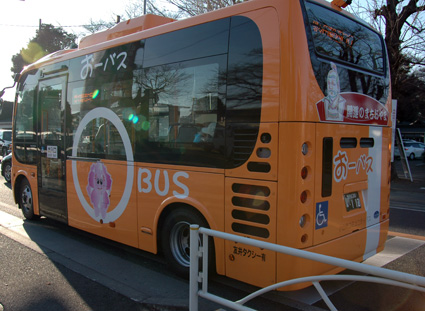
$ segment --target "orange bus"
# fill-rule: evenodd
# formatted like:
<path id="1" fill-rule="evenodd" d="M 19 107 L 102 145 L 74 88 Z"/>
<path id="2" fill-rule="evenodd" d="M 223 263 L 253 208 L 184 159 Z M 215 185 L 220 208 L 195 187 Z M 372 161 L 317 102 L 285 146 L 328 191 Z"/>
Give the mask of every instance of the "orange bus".
<path id="1" fill-rule="evenodd" d="M 176 273 L 187 274 L 189 263 L 189 224 L 194 223 L 216 230 L 360 262 L 383 249 L 389 224 L 391 105 L 388 61 L 382 36 L 335 4 L 322 1 L 254 0 L 180 21 L 152 15 L 147 15 L 123 22 L 108 30 L 82 38 L 77 49 L 56 52 L 25 68 L 19 77 L 13 123 L 13 154 L 12 183 L 15 199 L 26 218 L 50 217 L 82 230 L 150 252 L 162 254 Z M 245 245 L 216 239 L 212 244 L 214 268 L 219 273 L 260 287 L 295 277 L 338 272 L 335 267 L 294 258 Z"/>

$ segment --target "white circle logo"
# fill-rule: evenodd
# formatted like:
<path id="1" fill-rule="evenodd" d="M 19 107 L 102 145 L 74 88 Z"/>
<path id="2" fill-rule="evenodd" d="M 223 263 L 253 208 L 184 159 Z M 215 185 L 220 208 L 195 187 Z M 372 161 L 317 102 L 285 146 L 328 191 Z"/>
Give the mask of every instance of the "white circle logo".
<path id="1" fill-rule="evenodd" d="M 127 175 L 125 187 L 122 197 L 116 207 L 104 215 L 97 213 L 93 207 L 88 203 L 83 194 L 79 183 L 77 167 L 77 161 L 73 159 L 72 162 L 72 172 L 74 184 L 79 200 L 87 213 L 95 220 L 99 222 L 106 223 L 113 222 L 120 217 L 126 208 L 131 195 L 134 176 L 134 162 L 133 153 L 130 140 L 126 130 L 120 119 L 112 110 L 103 107 L 99 107 L 92 110 L 85 115 L 81 121 L 75 133 L 72 151 L 72 157 L 77 157 L 78 146 L 83 130 L 89 122 L 97 118 L 102 117 L 108 120 L 115 126 L 119 133 L 124 145 L 127 163 Z"/>

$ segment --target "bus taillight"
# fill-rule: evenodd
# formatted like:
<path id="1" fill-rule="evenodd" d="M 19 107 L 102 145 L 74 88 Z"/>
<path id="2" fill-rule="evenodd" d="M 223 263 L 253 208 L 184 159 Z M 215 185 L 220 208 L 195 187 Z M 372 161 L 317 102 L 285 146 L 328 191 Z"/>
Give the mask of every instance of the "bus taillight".
<path id="1" fill-rule="evenodd" d="M 301 171 L 301 175 L 302 179 L 306 180 L 305 179 L 307 178 L 308 174 L 308 169 L 307 167 L 303 167 Z"/>
<path id="2" fill-rule="evenodd" d="M 300 196 L 300 199 L 302 203 L 305 203 L 307 201 L 308 195 L 307 191 L 303 191 Z"/>

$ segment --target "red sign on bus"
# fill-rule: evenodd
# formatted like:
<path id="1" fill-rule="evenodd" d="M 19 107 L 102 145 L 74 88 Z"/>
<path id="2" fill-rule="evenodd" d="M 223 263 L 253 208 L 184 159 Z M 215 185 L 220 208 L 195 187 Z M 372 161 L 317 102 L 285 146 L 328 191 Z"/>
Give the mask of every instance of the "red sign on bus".
<path id="1" fill-rule="evenodd" d="M 339 93 L 340 97 L 337 104 L 341 108 L 334 108 L 333 114 L 328 112 L 332 110 L 331 105 L 326 98 L 316 103 L 317 110 L 319 115 L 320 121 L 333 121 L 347 123 L 351 123 L 384 125 L 388 125 L 389 114 L 387 109 L 380 103 L 376 100 L 368 96 L 358 93 Z"/>

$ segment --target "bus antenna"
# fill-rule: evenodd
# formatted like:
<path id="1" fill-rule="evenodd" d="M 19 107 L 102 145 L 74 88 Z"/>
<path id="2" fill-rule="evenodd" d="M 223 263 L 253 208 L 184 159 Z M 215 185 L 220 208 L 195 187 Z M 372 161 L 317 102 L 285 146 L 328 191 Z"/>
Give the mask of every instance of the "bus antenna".
<path id="1" fill-rule="evenodd" d="M 352 0 L 334 0 L 330 3 L 340 8 L 344 8 L 351 4 L 352 2 Z"/>

